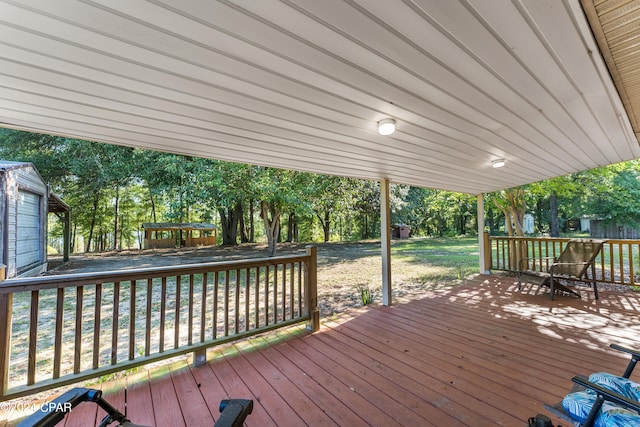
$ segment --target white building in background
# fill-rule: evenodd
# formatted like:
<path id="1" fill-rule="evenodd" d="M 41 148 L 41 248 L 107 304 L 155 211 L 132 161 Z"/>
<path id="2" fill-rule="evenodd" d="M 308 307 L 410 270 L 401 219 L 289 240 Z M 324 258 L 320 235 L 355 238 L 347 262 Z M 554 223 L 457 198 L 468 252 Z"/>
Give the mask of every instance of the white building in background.
<path id="1" fill-rule="evenodd" d="M 523 232 L 526 234 L 533 234 L 535 229 L 534 224 L 534 219 L 533 215 L 529 214 L 525 214 L 524 216 L 523 223 Z M 505 218 L 505 231 L 508 227 L 507 221 Z M 514 227 L 515 229 L 515 224 Z"/>

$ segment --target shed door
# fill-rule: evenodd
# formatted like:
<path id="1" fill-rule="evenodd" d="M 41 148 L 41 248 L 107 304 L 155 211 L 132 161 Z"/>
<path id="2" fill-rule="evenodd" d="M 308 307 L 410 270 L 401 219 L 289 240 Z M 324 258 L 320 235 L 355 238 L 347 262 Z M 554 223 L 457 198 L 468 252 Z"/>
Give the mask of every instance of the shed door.
<path id="1" fill-rule="evenodd" d="M 41 250 L 40 246 L 41 240 L 40 215 L 40 210 L 41 196 L 32 193 L 20 191 L 18 200 L 17 219 L 16 265 L 18 272 L 23 267 L 39 262 L 41 257 Z"/>

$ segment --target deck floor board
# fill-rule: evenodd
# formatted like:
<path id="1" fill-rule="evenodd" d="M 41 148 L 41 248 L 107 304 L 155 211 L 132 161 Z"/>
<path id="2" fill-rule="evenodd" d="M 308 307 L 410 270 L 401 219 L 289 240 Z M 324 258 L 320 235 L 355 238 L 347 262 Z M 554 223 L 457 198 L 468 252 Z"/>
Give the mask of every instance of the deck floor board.
<path id="1" fill-rule="evenodd" d="M 134 424 L 152 426 L 157 425 L 155 419 L 153 402 L 149 382 L 149 376 L 147 371 L 141 371 L 127 377 L 126 400 L 125 414 Z"/>
<path id="2" fill-rule="evenodd" d="M 136 424 L 156 426 L 210 426 L 219 417 L 218 404 L 224 398 L 249 398 L 254 400 L 254 411 L 246 421 L 246 426 L 392 426 L 396 425 L 445 426 L 525 426 L 529 417 L 541 412 L 560 422 L 544 410 L 543 403 L 556 403 L 571 388 L 573 375 L 600 371 L 623 373 L 629 358 L 609 348 L 611 342 L 640 349 L 640 293 L 601 292 L 601 300 L 595 301 L 591 290 L 581 290 L 583 298 L 559 297 L 551 302 L 546 292 L 528 284 L 518 291 L 514 278 L 495 276 L 478 276 L 464 284 L 435 286 L 416 299 L 396 301 L 392 307 L 374 305 L 352 310 L 324 319 L 321 331 L 311 334 L 300 325 L 208 350 L 206 366 L 194 367 L 185 361 L 135 373 L 117 383 L 102 385 L 116 394 L 105 393 L 117 406 L 126 403 L 127 416 Z M 66 425 L 94 425 L 97 411 L 88 404 L 69 415 Z M 640 379 L 640 371 L 631 378 Z"/>

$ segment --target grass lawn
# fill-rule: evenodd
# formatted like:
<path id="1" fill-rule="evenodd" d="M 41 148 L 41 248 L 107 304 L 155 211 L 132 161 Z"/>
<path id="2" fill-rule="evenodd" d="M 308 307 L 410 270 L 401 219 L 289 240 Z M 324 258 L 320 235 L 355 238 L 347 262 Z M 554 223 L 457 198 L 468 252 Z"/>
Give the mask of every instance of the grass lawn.
<path id="1" fill-rule="evenodd" d="M 478 272 L 479 264 L 478 240 L 474 237 L 463 237 L 459 238 L 415 238 L 404 240 L 394 240 L 392 244 L 392 288 L 394 297 L 419 296 L 421 292 L 434 286 L 456 282 L 471 274 Z M 356 243 L 328 243 L 319 245 L 318 291 L 321 314 L 326 315 L 338 312 L 348 307 L 361 305 L 361 295 L 358 287 L 368 287 L 372 292 L 374 302 L 381 302 L 381 265 L 380 242 L 358 242 Z"/>

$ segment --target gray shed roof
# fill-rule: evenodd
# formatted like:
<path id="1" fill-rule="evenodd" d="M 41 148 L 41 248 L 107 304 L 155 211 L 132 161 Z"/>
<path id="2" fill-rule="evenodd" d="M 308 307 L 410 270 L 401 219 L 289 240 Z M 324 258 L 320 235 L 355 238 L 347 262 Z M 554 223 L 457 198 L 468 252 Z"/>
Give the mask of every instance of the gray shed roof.
<path id="1" fill-rule="evenodd" d="M 33 164 L 29 162 L 18 162 L 14 161 L 0 160 L 0 170 L 9 170 L 16 169 L 24 167 L 33 166 Z"/>

